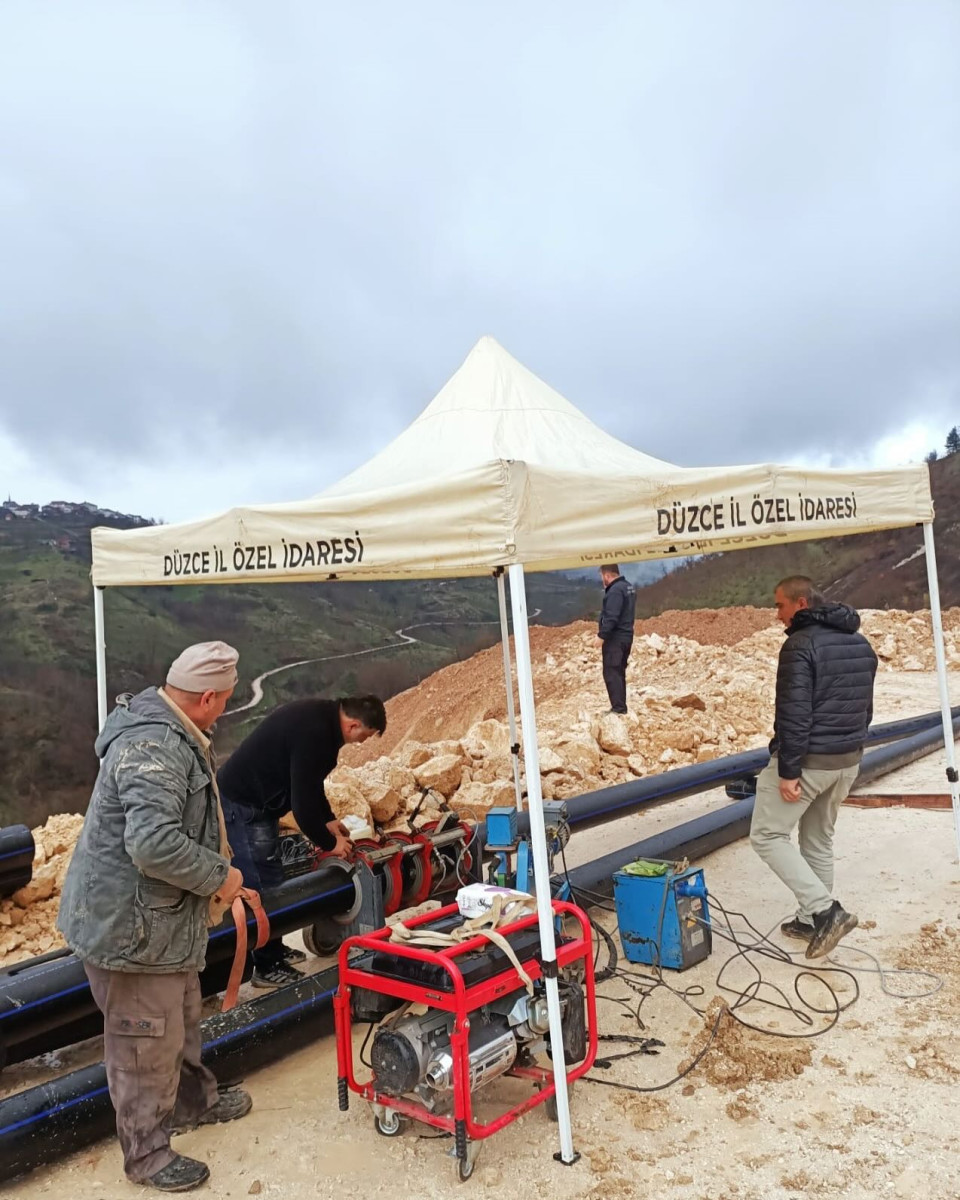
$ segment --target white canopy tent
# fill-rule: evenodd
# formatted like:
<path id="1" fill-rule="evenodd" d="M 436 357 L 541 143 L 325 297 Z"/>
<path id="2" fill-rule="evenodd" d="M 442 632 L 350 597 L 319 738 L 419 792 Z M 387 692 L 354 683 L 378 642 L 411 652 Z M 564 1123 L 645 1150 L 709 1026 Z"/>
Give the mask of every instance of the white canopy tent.
<path id="1" fill-rule="evenodd" d="M 921 524 L 923 528 L 949 780 L 960 849 L 960 812 L 932 530 L 933 509 L 926 465 L 879 471 L 834 471 L 767 465 L 684 469 L 651 457 L 611 437 L 489 338 L 483 338 L 438 395 L 406 430 L 364 465 L 308 501 L 239 508 L 196 522 L 131 530 L 96 529 L 92 532 L 100 718 L 107 716 L 102 588 L 113 586 L 477 576 L 509 569 L 525 762 L 542 945 L 554 1047 L 560 1047 L 558 992 L 548 966 L 555 962 L 523 570 L 549 570 L 701 553 Z M 555 1055 L 562 1162 L 574 1160 L 562 1055 Z M 502 619 L 505 599 L 499 575 Z"/>

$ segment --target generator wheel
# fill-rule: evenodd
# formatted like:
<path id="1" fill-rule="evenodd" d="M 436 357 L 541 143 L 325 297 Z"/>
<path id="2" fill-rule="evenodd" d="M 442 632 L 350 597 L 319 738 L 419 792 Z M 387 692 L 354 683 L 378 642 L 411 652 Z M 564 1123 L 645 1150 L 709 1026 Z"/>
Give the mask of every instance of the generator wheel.
<path id="1" fill-rule="evenodd" d="M 459 1182 L 466 1182 L 471 1178 L 474 1171 L 475 1162 L 471 1157 L 464 1160 L 456 1159 L 456 1177 Z"/>
<path id="2" fill-rule="evenodd" d="M 377 1133 L 386 1137 L 396 1137 L 402 1132 L 402 1121 L 399 1113 L 392 1109 L 387 1109 L 381 1114 L 375 1114 L 374 1123 Z"/>

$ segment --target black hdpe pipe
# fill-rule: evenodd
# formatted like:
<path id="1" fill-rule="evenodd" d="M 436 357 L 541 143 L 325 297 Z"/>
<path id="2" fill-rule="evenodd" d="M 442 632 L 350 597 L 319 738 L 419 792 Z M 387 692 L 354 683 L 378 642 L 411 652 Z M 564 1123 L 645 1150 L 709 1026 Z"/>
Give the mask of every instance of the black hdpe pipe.
<path id="1" fill-rule="evenodd" d="M 634 780 L 571 798 L 566 801 L 571 828 L 585 829 L 632 813 L 648 805 L 678 799 L 710 789 L 727 781 L 757 775 L 770 759 L 766 747 Z M 878 745 L 926 732 L 942 737 L 941 713 L 937 712 L 872 726 L 867 735 L 867 745 Z M 529 814 L 518 813 L 519 836 L 524 837 L 529 834 Z M 478 838 L 485 845 L 485 823 L 478 826 Z M 960 706 L 951 710 L 955 721 L 960 717 Z"/>
<path id="2" fill-rule="evenodd" d="M 89 984 L 81 962 L 66 949 L 12 966 L 0 974 L 0 1068 L 62 1047 L 102 1032 L 102 1019 L 90 993 Z M 352 875 L 332 861 L 315 872 L 298 876 L 265 893 L 263 899 L 273 933 L 280 935 L 304 928 L 319 919 L 345 912 L 355 904 L 356 892 Z M 212 995 L 225 988 L 236 945 L 236 928 L 229 914 L 223 923 L 211 931 L 207 951 L 207 966 L 200 976 L 203 995 Z M 256 922 L 251 916 L 247 921 L 249 944 L 256 938 Z"/>
<path id="3" fill-rule="evenodd" d="M 754 802 L 751 797 L 723 807 L 572 869 L 567 874 L 575 895 L 578 889 L 597 890 L 609 885 L 614 872 L 639 858 L 678 860 L 685 857 L 694 860 L 747 835 L 749 831 Z"/>
<path id="4" fill-rule="evenodd" d="M 861 769 L 856 781 L 856 785 L 862 785 L 925 756 L 943 745 L 943 726 L 939 723 L 913 735 L 865 754 L 861 764 Z M 955 740 L 960 730 L 960 717 L 957 709 L 952 709 L 953 720 L 952 725 Z"/>
<path id="5" fill-rule="evenodd" d="M 721 847 L 748 835 L 755 801 L 751 796 L 669 829 L 570 870 L 568 878 L 575 893 L 578 888 L 594 890 L 609 884 L 613 873 L 639 858 L 678 860 L 684 858 L 695 860 Z M 856 783 L 865 784 L 932 752 L 944 742 L 942 726 L 934 726 L 897 742 L 882 746 L 865 754 Z M 954 716 L 953 727 L 955 735 L 960 731 L 960 717 Z"/>
<path id="6" fill-rule="evenodd" d="M 4 1181 L 111 1134 L 115 1124 L 102 1064 L 96 1064 L 0 1101 L 0 1179 Z M 329 1005 L 338 980 L 335 967 L 223 1014 L 218 1014 L 204 1021 L 204 1059 L 222 1082 L 235 1082 L 239 1076 L 302 1046 L 329 1031 Z M 568 876 L 573 889 L 596 890 L 609 885 L 613 873 L 637 858 L 697 859 L 748 834 L 754 801 L 749 797 L 572 869 Z M 858 782 L 866 782 L 932 751 L 943 739 L 934 728 L 899 744 L 866 754 Z"/>
<path id="7" fill-rule="evenodd" d="M 0 1181 L 8 1180 L 114 1133 L 116 1117 L 108 1094 L 104 1064 L 99 1062 L 0 1101 Z M 251 1071 L 288 1054 L 331 1031 L 331 1000 L 337 985 L 337 968 L 329 968 L 242 1005 L 225 1014 L 220 1013 L 203 1020 L 203 1061 L 213 1070 L 221 1084 L 237 1082 Z"/>
<path id="8" fill-rule="evenodd" d="M 0 829 L 0 898 L 9 896 L 29 883 L 32 877 L 32 866 L 35 853 L 35 842 L 31 831 L 26 825 L 14 825 Z"/>

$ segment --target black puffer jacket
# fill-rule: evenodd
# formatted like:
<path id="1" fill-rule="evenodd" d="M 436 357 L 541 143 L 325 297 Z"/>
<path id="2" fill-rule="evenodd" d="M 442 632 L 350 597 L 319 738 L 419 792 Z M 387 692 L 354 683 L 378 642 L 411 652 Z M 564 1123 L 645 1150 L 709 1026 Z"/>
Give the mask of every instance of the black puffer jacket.
<path id="1" fill-rule="evenodd" d="M 872 717 L 874 680 L 878 660 L 868 640 L 858 632 L 860 621 L 858 613 L 846 605 L 831 603 L 822 607 L 798 610 L 787 631 L 787 638 L 780 652 L 777 675 L 775 732 L 769 750 L 778 756 L 779 778 L 798 779 L 803 765 L 828 767 L 834 764 L 806 761 L 811 757 L 856 755 L 862 750 Z"/>

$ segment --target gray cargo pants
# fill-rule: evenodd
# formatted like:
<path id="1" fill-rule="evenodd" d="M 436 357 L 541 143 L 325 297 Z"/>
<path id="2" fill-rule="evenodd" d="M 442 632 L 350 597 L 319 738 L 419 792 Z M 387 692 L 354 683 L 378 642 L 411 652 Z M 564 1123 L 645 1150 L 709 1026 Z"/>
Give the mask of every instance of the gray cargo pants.
<path id="1" fill-rule="evenodd" d="M 803 769 L 800 776 L 801 798 L 791 803 L 783 800 L 779 791 L 778 761 L 775 755 L 758 778 L 750 835 L 753 849 L 794 894 L 798 901 L 797 917 L 809 925 L 814 915 L 831 907 L 834 878 L 833 837 L 839 808 L 855 781 L 860 769 L 859 765 L 837 770 Z M 799 826 L 799 847 L 791 838 L 793 826 Z"/>
<path id="2" fill-rule="evenodd" d="M 202 999 L 197 972 L 155 974 L 108 971 L 84 962 L 94 999 L 104 1018 L 104 1056 L 110 1096 L 116 1112 L 118 1138 L 122 1147 L 125 1173 L 132 1181 L 143 1182 L 177 1157 L 170 1146 L 170 1127 L 194 1122 L 218 1101 L 216 1077 L 200 1061 L 201 1044 L 200 1021 Z"/>

